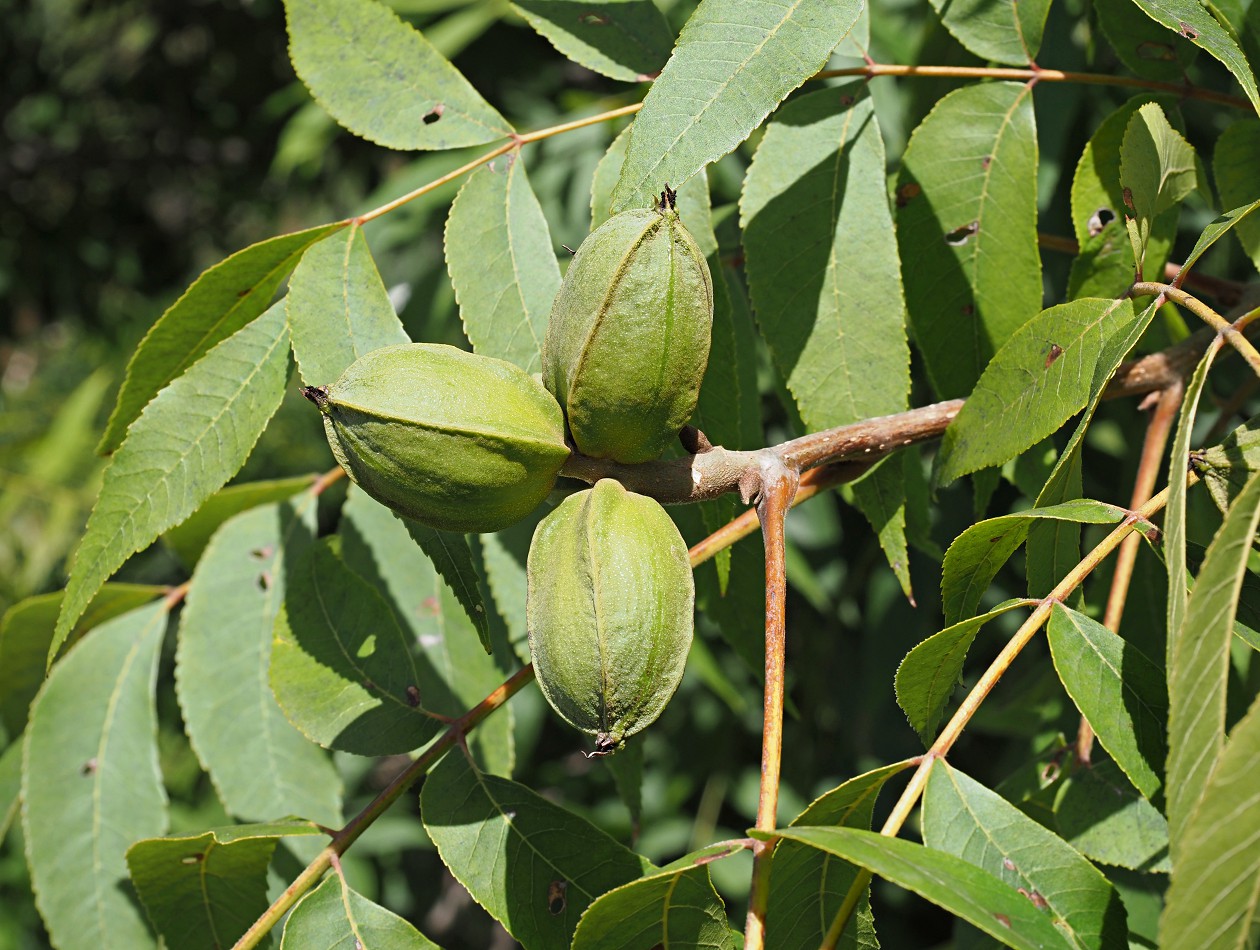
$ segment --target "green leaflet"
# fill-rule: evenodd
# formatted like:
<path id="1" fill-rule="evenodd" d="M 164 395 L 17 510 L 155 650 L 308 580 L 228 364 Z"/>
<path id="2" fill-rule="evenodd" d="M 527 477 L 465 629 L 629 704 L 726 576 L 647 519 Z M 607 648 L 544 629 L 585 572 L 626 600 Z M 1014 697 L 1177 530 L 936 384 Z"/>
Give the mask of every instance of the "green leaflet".
<path id="1" fill-rule="evenodd" d="M 614 212 L 647 205 L 665 183 L 679 187 L 707 164 L 736 148 L 790 92 L 824 66 L 830 53 L 855 23 L 862 5 L 859 0 L 703 0 L 687 22 L 662 73 L 653 84 L 634 123 L 625 162 L 611 202 Z"/>
<path id="2" fill-rule="evenodd" d="M 900 265 L 885 189 L 885 154 L 872 102 L 861 82 L 806 94 L 785 105 L 768 126 L 746 179 L 740 204 L 749 288 L 760 329 L 811 431 L 904 410 L 909 388 L 909 361 Z"/>
<path id="3" fill-rule="evenodd" d="M 1200 169 L 1194 149 L 1169 123 L 1158 103 L 1143 104 L 1127 123 L 1121 148 L 1120 179 L 1125 189 L 1126 205 L 1134 213 L 1124 216 L 1135 260 L 1145 263 L 1145 255 L 1156 220 L 1161 214 L 1175 210 L 1183 199 L 1198 186 Z"/>
<path id="4" fill-rule="evenodd" d="M 643 81 L 658 73 L 669 58 L 674 42 L 673 33 L 657 6 L 650 0 L 515 0 L 512 6 L 532 27 L 566 57 L 594 71 L 614 79 L 630 82 Z"/>
<path id="5" fill-rule="evenodd" d="M 154 693 L 159 653 L 168 618 L 169 605 L 162 600 L 110 620 L 79 642 L 52 670 L 32 708 L 26 739 L 23 782 L 23 830 L 37 904 L 54 944 L 65 950 L 138 949 L 156 945 L 142 914 L 125 889 L 125 850 L 137 839 L 161 834 L 167 825 L 167 805 L 158 763 Z"/>
<path id="6" fill-rule="evenodd" d="M 952 624 L 969 616 L 975 609 L 993 577 L 1010 556 L 1022 545 L 1032 525 L 1040 518 L 1092 524 L 1117 524 L 1124 516 L 1126 511 L 1116 506 L 1085 499 L 1078 499 L 1045 508 L 1036 508 L 983 521 L 971 526 L 956 538 L 947 551 L 943 565 L 941 588 L 946 623 Z"/>
<path id="7" fill-rule="evenodd" d="M 150 329 L 129 361 L 127 373 L 98 451 L 104 454 L 113 453 L 122 443 L 128 429 L 152 398 L 215 346 L 261 315 L 271 302 L 277 288 L 291 272 L 307 248 L 345 225 L 337 223 L 274 237 L 243 249 L 205 271 Z"/>
<path id="8" fill-rule="evenodd" d="M 552 302 L 562 280 L 547 223 L 518 153 L 511 154 L 478 169 L 468 178 L 452 204 L 446 224 L 444 245 L 447 263 L 465 332 L 477 353 L 513 362 L 531 374 L 541 369 L 541 352 Z"/>
<path id="9" fill-rule="evenodd" d="M 467 536 L 431 528 L 406 518 L 400 518 L 414 542 L 419 546 L 456 598 L 476 633 L 486 654 L 491 651 L 488 621 Z"/>
<path id="10" fill-rule="evenodd" d="M 318 477 L 314 474 L 250 482 L 225 487 L 207 499 L 197 511 L 185 521 L 167 531 L 161 538 L 190 570 L 195 566 L 215 532 L 228 520 L 241 512 L 266 504 L 283 501 L 307 489 Z"/>
<path id="11" fill-rule="evenodd" d="M 345 563 L 388 602 L 400 627 L 407 636 L 418 679 L 417 687 L 427 709 L 452 717 L 460 716 L 500 685 L 507 674 L 486 651 L 460 603 L 432 561 L 407 532 L 410 526 L 358 489 L 349 494 L 338 529 Z M 486 769 L 496 774 L 509 775 L 513 764 L 512 712 L 510 706 L 482 724 L 466 739 Z M 436 531 L 440 537 L 460 543 L 471 570 L 472 558 L 463 537 Z"/>
<path id="12" fill-rule="evenodd" d="M 181 616 L 175 673 L 179 703 L 188 737 L 228 813 L 243 819 L 261 819 L 295 813 L 334 828 L 341 824 L 341 781 L 328 756 L 293 727 L 278 706 L 268 680 L 274 622 L 286 595 L 288 566 L 307 556 L 314 537 L 316 498 L 308 493 L 291 501 L 258 506 L 229 519 L 215 534 L 197 566 Z"/>
<path id="13" fill-rule="evenodd" d="M 26 726 L 29 708 L 55 656 L 50 656 L 50 646 L 64 593 L 56 592 L 27 598 L 10 607 L 0 620 L 0 722 L 11 737 L 17 738 Z M 61 648 L 61 653 L 92 628 L 121 614 L 126 613 L 164 594 L 167 588 L 154 585 L 124 584 L 105 584 L 94 598 Z"/>
<path id="14" fill-rule="evenodd" d="M 289 337 L 282 303 L 275 304 L 267 313 L 221 342 L 146 405 L 105 472 L 103 488 L 76 553 L 50 652 L 50 658 L 103 583 L 134 553 L 189 516 L 240 469 L 284 395 L 289 365 Z"/>
<path id="15" fill-rule="evenodd" d="M 1219 61 L 1232 73 L 1255 109 L 1260 112 L 1260 96 L 1254 75 L 1245 55 L 1233 38 L 1205 7 L 1190 0 L 1133 0 L 1148 16 L 1202 48 Z"/>
<path id="16" fill-rule="evenodd" d="M 1091 299 L 1087 298 L 1052 307 L 1039 313 L 1012 334 L 985 368 L 970 397 L 946 430 L 937 463 L 939 481 L 945 485 L 963 475 L 1006 462 L 1053 433 L 1087 404 L 1096 367 L 1110 340 L 1124 333 L 1137 318 L 1130 299 Z"/>
<path id="17" fill-rule="evenodd" d="M 405 920 L 371 901 L 349 887 L 341 875 L 332 874 L 300 901 L 286 920 L 280 950 L 308 950 L 312 948 L 348 948 L 358 946 L 370 950 L 440 950 L 437 946 Z"/>
<path id="18" fill-rule="evenodd" d="M 309 822 L 292 821 L 258 825 L 242 825 L 166 838 L 152 838 L 138 841 L 128 849 L 126 857 L 131 879 L 151 921 L 162 936 L 166 946 L 183 950 L 218 950 L 231 944 L 268 908 L 267 870 L 280 835 L 322 835 L 321 830 Z"/>
<path id="19" fill-rule="evenodd" d="M 284 714 L 304 735 L 323 746 L 368 756 L 403 753 L 420 747 L 439 730 L 439 721 L 427 715 L 408 641 L 382 597 L 341 561 L 336 538 L 321 540 L 309 554 L 287 564 L 285 602 L 275 621 L 269 680 Z"/>
<path id="20" fill-rule="evenodd" d="M 596 899 L 582 915 L 573 939 L 572 950 L 631 950 L 656 945 L 734 950 L 743 945 L 728 924 L 726 910 L 710 879 L 708 862 L 739 848 L 727 846 L 714 846 L 678 859 L 666 868 L 613 889 Z"/>
<path id="21" fill-rule="evenodd" d="M 1237 222 L 1235 234 L 1256 267 L 1260 269 L 1260 215 L 1249 214 L 1258 206 L 1260 173 L 1260 120 L 1250 119 L 1230 123 L 1217 139 L 1213 155 L 1213 167 L 1222 207 L 1239 209 L 1246 205 L 1247 220 Z"/>
<path id="22" fill-rule="evenodd" d="M 1003 3 L 989 3 L 982 0 L 964 0 L 960 3 L 947 0 L 932 0 L 932 4 L 943 24 L 962 45 L 982 59 L 1022 67 L 1034 61 L 1040 47 L 1046 18 L 1050 5 L 1049 0 L 1036 0 L 1030 3 L 1013 0 Z"/>
<path id="23" fill-rule="evenodd" d="M 356 359 L 378 348 L 410 341 L 393 308 L 360 225 L 354 224 L 341 235 L 332 235 L 309 248 L 292 276 L 285 311 L 300 373 L 306 385 L 317 386 L 333 384 Z"/>
<path id="24" fill-rule="evenodd" d="M 1173 877 L 1161 921 L 1161 943 L 1165 946 L 1242 947 L 1254 941 L 1257 893 L 1260 888 L 1260 849 L 1254 845 L 1260 837 L 1260 798 L 1255 793 L 1255 764 L 1260 754 L 1260 703 L 1254 703 L 1246 716 L 1236 726 L 1201 789 L 1201 798 L 1182 831 Z"/>
<path id="25" fill-rule="evenodd" d="M 1031 92 L 1024 84 L 997 82 L 960 88 L 942 98 L 914 132 L 905 152 L 896 190 L 898 236 L 909 317 L 935 391 L 940 398 L 966 397 L 995 352 L 1016 330 L 1041 309 L 1042 283 L 1036 232 L 1036 195 L 1030 183 L 1036 180 L 1038 156 Z"/>
<path id="26" fill-rule="evenodd" d="M 923 796 L 923 837 L 927 846 L 959 857 L 999 879 L 1019 896 L 1038 894 L 1041 901 L 1027 897 L 1075 947 L 1128 949 L 1126 915 L 1119 895 L 1103 875 L 1067 843 L 994 792 L 949 765 L 942 759 L 933 764 Z"/>
<path id="27" fill-rule="evenodd" d="M 897 701 L 926 747 L 933 741 L 942 714 L 959 681 L 967 652 L 982 626 L 993 618 L 1011 609 L 1035 604 L 1030 600 L 1011 600 L 982 615 L 958 622 L 921 642 L 908 653 L 899 666 L 895 678 Z"/>
<path id="28" fill-rule="evenodd" d="M 445 864 L 470 893 L 524 945 L 541 950 L 568 948 L 582 914 L 598 896 L 656 870 L 647 862 L 582 818 L 550 802 L 523 785 L 482 773 L 456 748 L 431 771 L 420 793 L 423 822 Z"/>
<path id="29" fill-rule="evenodd" d="M 1162 787 L 1162 772 L 1167 750 L 1164 732 L 1168 710 L 1167 693 L 1162 669 L 1129 643 L 1087 615 L 1055 603 L 1048 623 L 1048 637 L 1056 670 L 1070 696 L 1092 727 L 1099 741 L 1144 796 L 1153 799 Z"/>
<path id="30" fill-rule="evenodd" d="M 773 935 L 773 945 L 782 950 L 813 950 L 819 945 L 857 875 L 857 868 L 825 852 L 794 841 L 781 841 L 775 851 L 769 905 L 767 911 L 767 933 Z M 910 766 L 910 761 L 885 766 L 855 777 L 821 796 L 792 821 L 792 826 L 842 826 L 869 829 L 874 805 L 884 783 Z M 864 898 L 853 921 L 846 927 L 838 946 L 847 949 L 877 947 L 870 919 L 869 898 Z"/>
<path id="31" fill-rule="evenodd" d="M 1168 735 L 1169 741 L 1166 787 L 1173 867 L 1178 867 L 1187 839 L 1187 825 L 1203 806 L 1200 800 L 1225 741 L 1226 689 L 1229 672 L 1229 650 L 1237 604 L 1260 517 L 1260 474 L 1253 475 L 1235 500 L 1207 552 L 1195 582 L 1168 669 L 1169 699 Z M 1170 574 L 1170 601 L 1173 579 Z"/>
<path id="32" fill-rule="evenodd" d="M 801 842 L 867 868 L 882 878 L 917 893 L 1017 950 L 1069 950 L 1072 946 L 1044 911 L 996 876 L 960 858 L 904 840 L 853 828 L 793 827 L 773 831 L 774 836 Z M 753 837 L 766 838 L 771 834 L 754 830 Z"/>
<path id="33" fill-rule="evenodd" d="M 375 0 L 285 0 L 291 61 L 314 98 L 337 122 L 355 134 L 391 149 L 445 149 L 484 143 L 511 134 L 512 129 L 453 66 L 416 30 L 399 19 L 391 9 Z"/>

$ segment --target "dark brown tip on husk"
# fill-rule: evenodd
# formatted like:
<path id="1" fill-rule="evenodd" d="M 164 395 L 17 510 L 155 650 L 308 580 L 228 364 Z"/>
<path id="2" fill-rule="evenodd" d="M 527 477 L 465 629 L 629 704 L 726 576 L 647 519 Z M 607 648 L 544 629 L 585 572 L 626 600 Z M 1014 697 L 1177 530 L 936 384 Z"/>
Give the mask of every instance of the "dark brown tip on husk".
<path id="1" fill-rule="evenodd" d="M 676 202 L 677 192 L 671 189 L 668 183 L 664 183 L 664 189 L 657 203 L 657 210 L 663 213 L 676 210 Z"/>
<path id="2" fill-rule="evenodd" d="M 328 386 L 308 387 L 301 388 L 302 395 L 317 406 L 322 412 L 325 411 L 329 401 Z"/>

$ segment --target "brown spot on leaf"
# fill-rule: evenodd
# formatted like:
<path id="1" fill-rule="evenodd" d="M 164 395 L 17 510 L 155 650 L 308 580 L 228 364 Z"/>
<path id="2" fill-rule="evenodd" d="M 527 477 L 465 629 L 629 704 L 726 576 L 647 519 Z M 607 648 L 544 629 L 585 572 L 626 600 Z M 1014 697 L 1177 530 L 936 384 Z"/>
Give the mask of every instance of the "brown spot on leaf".
<path id="1" fill-rule="evenodd" d="M 606 26 L 611 23 L 611 19 L 607 16 L 588 11 L 579 16 L 579 22 L 585 26 Z"/>
<path id="2" fill-rule="evenodd" d="M 921 186 L 914 182 L 908 182 L 898 187 L 896 194 L 896 203 L 897 207 L 904 207 L 912 200 L 920 195 L 922 191 Z"/>
<path id="3" fill-rule="evenodd" d="M 965 316 L 969 316 L 974 315 L 975 309 L 973 304 L 968 303 L 964 305 L 961 309 L 962 314 Z"/>
<path id="4" fill-rule="evenodd" d="M 567 905 L 566 895 L 568 882 L 564 880 L 554 880 L 548 885 L 547 900 L 548 910 L 553 916 L 557 916 L 564 912 Z"/>
<path id="5" fill-rule="evenodd" d="M 986 170 L 990 167 L 992 160 L 992 155 L 985 155 L 982 160 L 982 168 Z"/>
<path id="6" fill-rule="evenodd" d="M 96 758 L 92 757 L 84 763 L 80 770 L 80 774 L 86 776 L 94 774 L 97 770 L 98 762 Z"/>
<path id="7" fill-rule="evenodd" d="M 444 104 L 439 103 L 422 117 L 422 122 L 426 125 L 430 125 L 439 121 L 443 116 L 445 109 Z"/>
<path id="8" fill-rule="evenodd" d="M 254 549 L 249 553 L 252 557 L 258 560 L 265 560 L 270 558 L 274 553 L 274 547 L 270 545 Z"/>
<path id="9" fill-rule="evenodd" d="M 259 574 L 256 582 L 259 589 L 260 590 L 265 592 L 270 590 L 272 586 L 272 580 L 270 572 L 264 571 Z"/>
<path id="10" fill-rule="evenodd" d="M 945 236 L 946 243 L 952 246 L 961 246 L 967 243 L 973 235 L 977 234 L 979 230 L 979 225 L 978 221 L 973 221 L 948 233 Z"/>
<path id="11" fill-rule="evenodd" d="M 408 705 L 415 708 L 420 706 L 420 696 L 418 688 L 414 685 L 408 685 L 406 689 L 406 694 Z"/>
<path id="12" fill-rule="evenodd" d="M 429 596 L 422 601 L 417 612 L 427 612 L 432 615 L 438 614 L 441 608 L 440 603 L 437 598 L 433 596 Z"/>
<path id="13" fill-rule="evenodd" d="M 1126 207 L 1132 211 L 1136 211 L 1133 201 L 1132 190 L 1128 187 L 1124 187 L 1123 192 L 1123 200 Z"/>
<path id="14" fill-rule="evenodd" d="M 841 96 L 840 100 L 841 106 L 847 107 L 851 106 L 855 101 L 855 97 L 846 94 Z"/>
<path id="15" fill-rule="evenodd" d="M 1184 21 L 1179 21 L 1179 28 L 1178 32 L 1183 36 L 1189 39 L 1195 39 L 1199 36 L 1197 30 Z"/>
<path id="16" fill-rule="evenodd" d="M 1016 870 L 1016 866 L 1012 860 L 1007 857 L 1003 857 L 1003 867 L 1008 870 L 1012 871 Z"/>
<path id="17" fill-rule="evenodd" d="M 1060 358 L 1064 352 L 1062 347 L 1055 343 L 1051 343 L 1045 359 L 1045 368 L 1049 368 L 1052 364 Z"/>
<path id="18" fill-rule="evenodd" d="M 1036 907 L 1040 910 L 1048 909 L 1049 905 L 1045 898 L 1035 889 L 1029 890 L 1022 887 L 1016 889 L 1020 894 L 1028 899 Z"/>
<path id="19" fill-rule="evenodd" d="M 1011 928 L 1011 923 L 1009 917 L 1000 913 L 994 915 L 995 919 L 1006 928 Z"/>

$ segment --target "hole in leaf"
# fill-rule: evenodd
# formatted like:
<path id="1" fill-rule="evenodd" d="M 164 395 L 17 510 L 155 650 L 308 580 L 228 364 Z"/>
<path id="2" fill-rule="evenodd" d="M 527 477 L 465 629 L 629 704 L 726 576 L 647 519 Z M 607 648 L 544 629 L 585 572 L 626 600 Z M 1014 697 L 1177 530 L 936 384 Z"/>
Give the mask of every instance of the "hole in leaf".
<path id="1" fill-rule="evenodd" d="M 1090 236 L 1096 236 L 1103 231 L 1106 226 L 1116 218 L 1114 211 L 1107 207 L 1100 207 L 1091 215 L 1087 222 L 1087 230 Z"/>
<path id="2" fill-rule="evenodd" d="M 264 547 L 255 549 L 250 552 L 251 556 L 259 560 L 265 560 L 271 557 L 275 550 L 270 546 L 266 546 Z"/>
<path id="3" fill-rule="evenodd" d="M 965 225 L 955 229 L 945 236 L 946 243 L 952 246 L 961 246 L 967 243 L 973 235 L 979 232 L 979 225 L 978 221 L 973 221 Z"/>
<path id="4" fill-rule="evenodd" d="M 192 865 L 200 863 L 205 856 L 201 853 L 186 856 L 181 859 L 181 863 L 185 865 Z"/>
<path id="5" fill-rule="evenodd" d="M 1197 30 L 1184 21 L 1179 21 L 1179 28 L 1178 32 L 1183 36 L 1189 39 L 1195 39 L 1199 36 Z"/>
<path id="6" fill-rule="evenodd" d="M 93 757 L 83 764 L 80 770 L 80 774 L 86 776 L 94 774 L 96 772 L 98 763 L 96 758 Z"/>
<path id="7" fill-rule="evenodd" d="M 548 909 L 553 916 L 557 916 L 564 912 L 567 902 L 566 895 L 568 882 L 564 880 L 553 880 L 548 887 L 547 900 Z"/>
<path id="8" fill-rule="evenodd" d="M 269 591 L 272 585 L 272 580 L 269 571 L 264 571 L 259 574 L 256 582 L 258 589 L 264 592 Z"/>
<path id="9" fill-rule="evenodd" d="M 422 117 L 422 120 L 425 125 L 430 125 L 436 123 L 442 118 L 444 111 L 444 104 L 439 103 Z"/>

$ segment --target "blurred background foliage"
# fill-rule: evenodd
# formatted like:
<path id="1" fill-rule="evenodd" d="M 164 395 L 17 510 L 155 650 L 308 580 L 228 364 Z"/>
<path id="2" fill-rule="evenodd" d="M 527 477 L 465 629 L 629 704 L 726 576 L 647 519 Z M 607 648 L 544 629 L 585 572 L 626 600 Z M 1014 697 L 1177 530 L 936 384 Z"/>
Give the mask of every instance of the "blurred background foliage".
<path id="1" fill-rule="evenodd" d="M 473 153 L 407 154 L 379 149 L 340 130 L 311 100 L 288 64 L 281 0 L 33 0 L 0 0 L 0 313 L 0 608 L 64 585 L 66 557 L 83 530 L 105 464 L 93 451 L 130 354 L 149 326 L 201 270 L 256 240 L 364 211 L 461 165 Z M 912 570 L 917 607 L 906 602 L 863 518 L 835 492 L 789 518 L 789 702 L 781 815 L 788 819 L 818 794 L 859 772 L 922 751 L 893 701 L 892 673 L 910 647 L 939 628 L 939 551 L 982 510 L 997 515 L 1028 504 L 1013 470 L 1010 479 L 974 490 L 968 482 L 939 493 L 916 526 Z M 736 657 L 706 618 L 680 694 L 657 726 L 644 735 L 643 817 L 633 824 L 608 769 L 588 760 L 531 689 L 513 700 L 518 778 L 586 815 L 659 862 L 716 839 L 743 836 L 756 811 L 761 714 L 759 673 Z M 633 102 L 643 93 L 567 62 L 500 0 L 391 0 L 519 130 L 538 128 Z M 409 795 L 344 860 L 352 885 L 414 921 L 446 947 L 512 945 L 440 866 Z M 1041 648 L 1031 648 L 951 756 L 956 765 L 992 785 L 1011 775 L 1034 794 L 1046 783 L 1038 771 L 1077 720 Z M 442 227 L 455 182 L 369 225 L 366 232 L 391 295 L 414 340 L 463 341 L 443 257 Z M 1042 230 L 1069 236 L 1067 188 L 1088 132 L 1126 97 L 1119 90 L 1043 84 L 1037 89 Z M 620 125 L 602 124 L 530 146 L 524 157 L 556 242 L 576 247 L 588 230 L 590 174 Z M 864 21 L 872 57 L 878 62 L 975 64 L 918 0 L 878 0 Z M 163 761 L 177 832 L 227 821 L 177 722 L 168 655 L 163 666 Z M 316 417 L 294 391 L 237 481 L 327 470 L 332 463 Z M 1136 405 L 1112 403 L 1090 431 L 1086 496 L 1127 504 L 1144 420 Z M 1113 71 L 1117 61 L 1093 31 L 1082 0 L 1055 3 L 1039 61 L 1054 68 Z M 0 949 L 45 945 L 30 897 L 19 829 L 12 828 L 0 852 Z M 884 947 L 929 947 L 949 940 L 949 918 L 911 895 L 877 885 L 874 911 Z M 872 85 L 892 167 L 916 123 L 957 80 L 879 81 Z M 720 621 L 761 637 L 760 547 L 754 537 L 735 550 L 739 574 Z M 725 252 L 738 258 L 735 205 L 756 137 L 710 170 L 713 201 Z M 382 787 L 398 764 L 342 757 L 350 814 Z M 767 439 L 778 442 L 800 429 L 768 360 L 761 371 Z M 160 543 L 128 564 L 119 579 L 174 584 L 187 578 L 186 568 Z M 1158 602 L 1159 568 L 1144 550 L 1126 624 L 1137 635 L 1162 621 L 1142 614 Z M 747 891 L 749 860 L 742 856 L 713 864 L 714 880 L 739 921 Z M 1190 109 L 1185 116 L 1191 141 L 1211 142 L 1226 118 L 1219 109 Z M 1061 299 L 1070 257 L 1046 254 L 1047 300 Z M 1175 257 L 1184 253 L 1212 212 L 1203 202 L 1189 208 Z M 996 652 L 1011 624 L 999 621 L 978 640 L 971 669 Z M 1024 592 L 1018 562 L 997 578 L 991 602 Z M 1173 313 L 1144 344 L 1152 350 L 1187 332 Z M 926 460 L 915 454 L 904 462 L 926 496 Z M 704 533 L 694 512 L 677 512 L 689 543 Z M 1235 248 L 1206 262 L 1222 274 L 1242 259 Z M 678 29 L 695 3 L 661 3 Z M 1203 542 L 1215 525 L 1204 509 L 1190 520 Z M 301 865 L 281 856 L 274 883 L 280 887 Z M 1085 590 L 1088 603 L 1105 599 L 1105 571 Z M 1226 84 L 1200 56 L 1195 81 Z M 919 373 L 912 404 L 932 399 Z M 854 49 L 842 47 L 834 63 L 852 64 Z M 1236 378 L 1226 367 L 1217 385 L 1223 393 Z"/>

